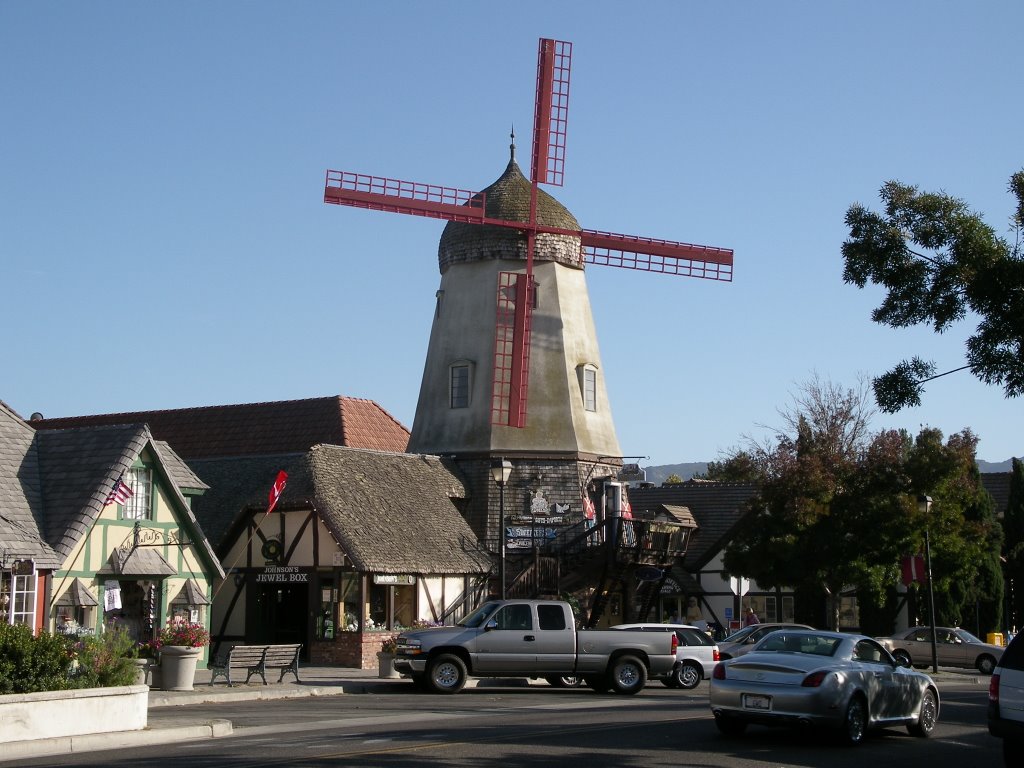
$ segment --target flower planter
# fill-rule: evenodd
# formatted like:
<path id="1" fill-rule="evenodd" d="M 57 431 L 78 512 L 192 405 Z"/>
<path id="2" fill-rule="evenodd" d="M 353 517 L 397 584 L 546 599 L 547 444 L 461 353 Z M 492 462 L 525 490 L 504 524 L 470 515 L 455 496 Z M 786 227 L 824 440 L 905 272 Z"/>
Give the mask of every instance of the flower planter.
<path id="1" fill-rule="evenodd" d="M 198 647 L 176 646 L 164 646 L 161 650 L 161 659 L 162 689 L 174 691 L 193 691 L 194 679 L 198 661 L 204 649 Z"/>
<path id="2" fill-rule="evenodd" d="M 377 656 L 378 660 L 378 678 L 401 678 L 400 673 L 394 667 L 393 662 L 395 658 L 395 654 L 389 653 L 378 652 Z"/>
<path id="3" fill-rule="evenodd" d="M 135 676 L 134 685 L 146 685 L 153 686 L 152 679 L 152 671 L 155 665 L 155 660 L 148 658 L 134 658 L 135 668 Z"/>
<path id="4" fill-rule="evenodd" d="M 147 725 L 149 689 L 143 686 L 80 689 L 0 696 L 0 745 L 9 745 L 16 742 L 46 739 L 54 739 L 80 735 L 144 729 Z"/>

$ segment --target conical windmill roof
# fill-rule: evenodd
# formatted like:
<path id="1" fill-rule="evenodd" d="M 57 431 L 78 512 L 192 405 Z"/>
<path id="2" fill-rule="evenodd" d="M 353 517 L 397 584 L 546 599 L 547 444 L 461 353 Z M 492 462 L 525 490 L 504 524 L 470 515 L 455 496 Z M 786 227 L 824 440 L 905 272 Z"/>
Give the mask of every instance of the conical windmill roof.
<path id="1" fill-rule="evenodd" d="M 441 235 L 438 252 L 440 270 L 443 274 L 452 264 L 487 259 L 526 259 L 527 239 L 523 232 L 512 228 L 449 222 Z M 486 201 L 486 217 L 525 222 L 529 220 L 531 185 L 516 162 L 513 155 L 502 175 L 483 191 Z M 534 258 L 541 261 L 555 261 L 582 268 L 579 238 L 541 233 L 537 236 Z M 537 190 L 537 222 L 543 225 L 578 231 L 581 226 L 564 205 L 542 189 Z"/>

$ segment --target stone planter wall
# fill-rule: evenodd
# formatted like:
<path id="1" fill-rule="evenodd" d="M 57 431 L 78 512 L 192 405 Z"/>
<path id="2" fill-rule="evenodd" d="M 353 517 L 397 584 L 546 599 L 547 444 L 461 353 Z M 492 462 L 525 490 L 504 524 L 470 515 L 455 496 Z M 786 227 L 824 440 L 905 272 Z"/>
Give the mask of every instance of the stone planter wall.
<path id="1" fill-rule="evenodd" d="M 0 696 L 0 744 L 22 741 L 121 731 L 143 730 L 147 725 L 149 686 L 136 686 L 83 689 Z"/>

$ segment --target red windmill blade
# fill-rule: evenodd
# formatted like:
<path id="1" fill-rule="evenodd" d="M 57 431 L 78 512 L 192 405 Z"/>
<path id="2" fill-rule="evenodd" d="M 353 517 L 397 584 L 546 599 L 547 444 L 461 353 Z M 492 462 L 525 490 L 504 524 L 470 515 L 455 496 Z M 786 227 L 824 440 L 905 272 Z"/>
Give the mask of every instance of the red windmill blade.
<path id="1" fill-rule="evenodd" d="M 537 193 L 539 184 L 563 185 L 572 43 L 541 38 L 538 50 L 538 68 L 531 159 L 531 191 L 528 221 L 498 219 L 487 216 L 485 193 L 335 170 L 327 170 L 324 199 L 327 203 L 483 225 L 508 227 L 524 232 L 527 238 L 527 260 L 525 272 L 503 272 L 499 274 L 492 397 L 492 423 L 521 428 L 526 424 L 526 416 L 533 289 L 533 260 L 537 233 L 551 233 L 580 239 L 581 262 L 723 281 L 732 281 L 733 250 L 594 230 L 570 230 L 542 225 L 537 220 Z"/>

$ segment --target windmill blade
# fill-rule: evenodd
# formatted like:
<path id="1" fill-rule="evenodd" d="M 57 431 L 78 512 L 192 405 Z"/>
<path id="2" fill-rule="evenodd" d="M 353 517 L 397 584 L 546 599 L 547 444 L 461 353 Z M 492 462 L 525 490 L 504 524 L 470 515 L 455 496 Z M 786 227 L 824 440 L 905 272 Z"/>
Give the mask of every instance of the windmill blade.
<path id="1" fill-rule="evenodd" d="M 550 39 L 541 39 L 539 43 L 538 68 L 531 163 L 531 179 L 534 184 L 540 183 L 559 186 L 563 183 L 572 43 Z"/>
<path id="2" fill-rule="evenodd" d="M 446 220 L 473 223 L 483 223 L 485 208 L 485 195 L 481 193 L 437 185 L 405 181 L 345 171 L 327 170 L 323 202 L 366 209 L 415 215 Z"/>
<path id="3" fill-rule="evenodd" d="M 659 273 L 732 282 L 733 250 L 729 249 L 642 237 L 589 230 L 581 230 L 580 235 L 584 261 L 591 264 L 619 267 Z"/>
<path id="4" fill-rule="evenodd" d="M 527 274 L 512 272 L 500 272 L 497 292 L 494 357 L 492 385 L 492 424 L 521 428 L 525 426 L 526 413 L 533 292 L 532 279 Z"/>

